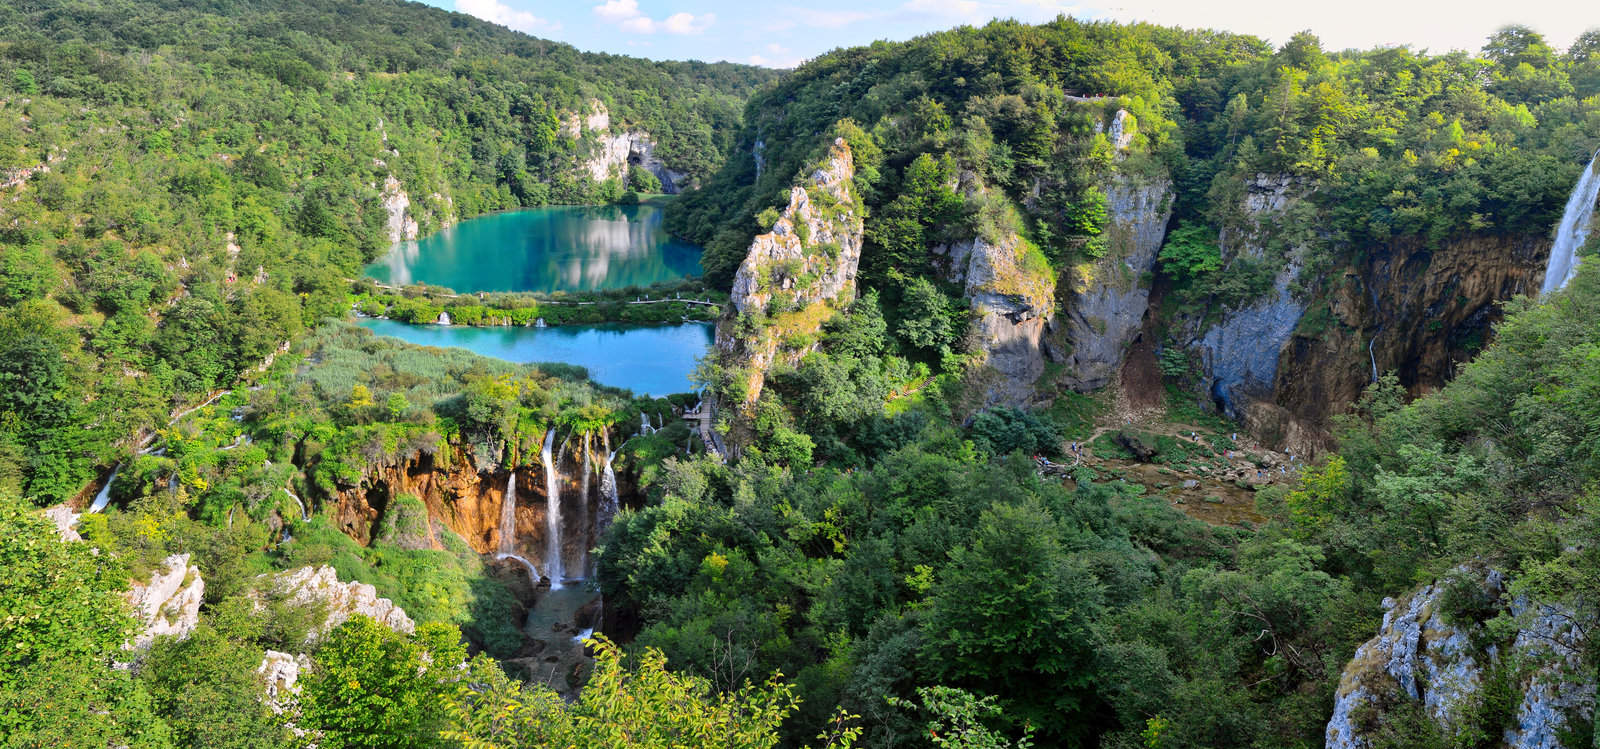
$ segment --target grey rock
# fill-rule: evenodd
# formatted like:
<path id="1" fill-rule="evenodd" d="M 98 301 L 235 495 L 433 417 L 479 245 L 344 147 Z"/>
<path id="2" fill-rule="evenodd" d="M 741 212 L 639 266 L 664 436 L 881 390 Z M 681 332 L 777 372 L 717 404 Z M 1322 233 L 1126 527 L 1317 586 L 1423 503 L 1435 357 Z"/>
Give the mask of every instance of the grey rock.
<path id="1" fill-rule="evenodd" d="M 1067 360 L 1073 386 L 1080 390 L 1093 390 L 1109 384 L 1120 370 L 1127 348 L 1140 329 L 1148 307 L 1149 289 L 1142 275 L 1153 270 L 1171 214 L 1171 183 L 1166 178 L 1143 184 L 1118 174 L 1107 187 L 1109 222 L 1106 233 L 1109 248 L 1105 257 L 1071 270 L 1069 304 L 1062 317 L 1065 335 L 1072 348 Z"/>
<path id="2" fill-rule="evenodd" d="M 204 582 L 198 568 L 189 564 L 190 554 L 171 555 L 164 560 L 162 569 L 154 573 L 148 583 L 133 583 L 127 596 L 140 630 L 124 648 L 135 652 L 147 650 L 157 637 L 170 636 L 185 638 L 198 626 L 199 610 L 204 594 Z"/>
<path id="3" fill-rule="evenodd" d="M 403 609 L 389 599 L 379 597 L 373 585 L 357 582 L 340 582 L 333 567 L 325 566 L 305 567 L 268 576 L 267 587 L 293 604 L 325 604 L 327 618 L 307 636 L 308 644 L 354 616 L 364 615 L 398 632 L 409 634 L 414 632 L 416 626 Z"/>

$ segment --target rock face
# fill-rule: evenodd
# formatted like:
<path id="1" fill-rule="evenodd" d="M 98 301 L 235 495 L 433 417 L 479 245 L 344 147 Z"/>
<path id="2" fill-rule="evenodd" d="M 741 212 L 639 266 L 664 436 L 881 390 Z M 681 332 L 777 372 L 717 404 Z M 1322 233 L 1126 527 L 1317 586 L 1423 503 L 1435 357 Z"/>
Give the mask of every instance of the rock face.
<path id="1" fill-rule="evenodd" d="M 935 248 L 935 254 L 945 256 L 946 279 L 962 284 L 974 318 L 968 332 L 968 343 L 984 354 L 985 375 L 982 379 L 984 405 L 1026 405 L 1049 357 L 1045 339 L 1055 317 L 1054 282 L 1047 264 L 1021 237 L 1011 234 L 994 243 L 980 237 L 946 248 Z"/>
<path id="2" fill-rule="evenodd" d="M 80 516 L 65 504 L 60 504 L 49 507 L 43 511 L 44 516 L 54 524 L 62 541 L 73 542 L 82 541 L 81 536 L 76 532 L 75 528 Z"/>
<path id="3" fill-rule="evenodd" d="M 279 573 L 270 580 L 270 589 L 293 604 L 322 604 L 326 606 L 326 619 L 309 637 L 313 639 L 330 631 L 354 616 L 364 615 L 398 632 L 409 634 L 415 631 L 414 624 L 405 611 L 386 598 L 379 598 L 373 585 L 357 582 L 341 583 L 331 566 L 306 567 Z"/>
<path id="4" fill-rule="evenodd" d="M 1363 749 L 1389 717 L 1386 711 L 1405 701 L 1419 703 L 1423 713 L 1446 733 L 1457 729 L 1473 717 L 1479 692 L 1497 669 L 1511 669 L 1510 684 L 1522 697 L 1511 725 L 1503 727 L 1503 744 L 1514 749 L 1558 749 L 1569 712 L 1592 717 L 1596 698 L 1594 680 L 1574 677 L 1580 665 L 1580 633 L 1571 612 L 1557 606 L 1531 604 L 1523 600 L 1506 601 L 1506 579 L 1499 572 L 1460 568 L 1453 573 L 1475 588 L 1473 597 L 1488 604 L 1467 620 L 1447 624 L 1442 611 L 1446 582 L 1435 582 L 1399 600 L 1385 599 L 1386 612 L 1378 635 L 1360 647 L 1342 674 L 1331 719 L 1326 727 L 1325 744 L 1329 749 Z M 1490 615 L 1509 612 L 1519 628 L 1509 641 L 1495 642 L 1485 624 Z"/>
<path id="5" fill-rule="evenodd" d="M 311 659 L 305 654 L 294 655 L 268 649 L 257 671 L 264 683 L 266 703 L 274 712 L 281 713 L 293 707 L 294 700 L 300 689 L 298 682 L 300 675 L 312 667 Z"/>
<path id="6" fill-rule="evenodd" d="M 1207 325 L 1201 320 L 1189 320 L 1185 325 L 1191 348 L 1200 355 L 1206 391 L 1215 405 L 1229 417 L 1243 422 L 1248 429 L 1269 443 L 1308 453 L 1321 440 L 1275 400 L 1280 372 L 1279 361 L 1307 309 L 1307 302 L 1295 293 L 1293 286 L 1303 267 L 1304 248 L 1295 245 L 1275 252 L 1268 250 L 1273 233 L 1289 222 L 1288 213 L 1300 205 L 1300 188 L 1290 176 L 1258 174 L 1244 185 L 1237 222 L 1221 230 L 1219 241 L 1225 268 L 1241 261 L 1278 266 L 1269 292 L 1245 306 L 1223 310 L 1220 321 Z"/>
<path id="7" fill-rule="evenodd" d="M 1368 253 L 1368 258 L 1336 283 L 1319 305 L 1325 307 L 1328 324 L 1295 336 L 1282 355 L 1273 399 L 1310 431 L 1323 433 L 1330 418 L 1356 399 L 1372 379 L 1372 369 L 1394 373 L 1413 396 L 1426 393 L 1446 383 L 1457 364 L 1470 358 L 1489 338 L 1492 325 L 1502 319 L 1499 303 L 1516 295 L 1537 293 L 1542 266 L 1551 245 L 1549 237 L 1465 237 L 1432 247 L 1416 240 L 1398 241 Z"/>
<path id="8" fill-rule="evenodd" d="M 753 403 L 759 396 L 768 370 L 780 357 L 792 364 L 814 347 L 810 342 L 795 346 L 792 341 L 812 339 L 827 319 L 854 299 L 863 235 L 863 215 L 853 191 L 854 165 L 850 149 L 843 139 L 836 139 L 804 183 L 791 188 L 788 203 L 769 232 L 755 237 L 734 278 L 731 294 L 733 309 L 718 325 L 715 345 L 729 369 L 743 372 L 748 384 L 746 402 Z M 770 316 L 769 323 L 754 331 L 742 330 L 739 320 Z"/>
<path id="9" fill-rule="evenodd" d="M 127 596 L 140 630 L 125 647 L 135 651 L 146 651 L 159 636 L 187 637 L 198 625 L 199 610 L 204 594 L 204 582 L 197 567 L 189 565 L 189 554 L 168 556 L 164 561 L 162 569 L 153 574 L 149 582 L 145 584 L 133 583 Z"/>
<path id="10" fill-rule="evenodd" d="M 410 213 L 411 201 L 398 179 L 391 174 L 386 177 L 383 191 L 382 204 L 386 214 L 386 228 L 390 243 L 417 239 L 419 232 L 418 222 Z"/>
<path id="11" fill-rule="evenodd" d="M 1109 220 L 1105 233 L 1107 251 L 1105 257 L 1073 269 L 1065 281 L 1068 303 L 1061 320 L 1071 350 L 1068 356 L 1070 382 L 1076 390 L 1093 390 L 1107 385 L 1119 371 L 1128 346 L 1141 328 L 1148 306 L 1150 289 L 1145 274 L 1153 270 L 1171 215 L 1171 182 L 1164 178 L 1143 183 L 1118 174 L 1107 188 Z"/>
<path id="12" fill-rule="evenodd" d="M 606 106 L 598 100 L 590 100 L 589 111 L 583 116 L 573 112 L 562 122 L 561 131 L 564 136 L 576 139 L 590 132 L 595 138 L 594 149 L 582 167 L 593 181 L 600 182 L 613 177 L 626 180 L 629 166 L 638 166 L 648 171 L 660 181 L 664 192 L 674 195 L 687 186 L 687 174 L 670 168 L 656 154 L 656 147 L 650 134 L 642 130 L 630 129 L 615 133 L 610 132 L 612 121 Z"/>

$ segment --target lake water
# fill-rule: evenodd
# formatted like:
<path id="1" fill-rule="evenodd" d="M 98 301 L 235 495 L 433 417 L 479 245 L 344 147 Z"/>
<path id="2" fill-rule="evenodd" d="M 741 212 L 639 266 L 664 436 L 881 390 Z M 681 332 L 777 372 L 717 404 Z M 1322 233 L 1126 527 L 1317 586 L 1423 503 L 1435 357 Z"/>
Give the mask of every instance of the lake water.
<path id="1" fill-rule="evenodd" d="M 587 326 L 561 326 L 545 328 L 412 325 L 394 320 L 360 319 L 356 323 L 381 335 L 392 336 L 418 345 L 465 348 L 481 355 L 520 363 L 559 362 L 584 366 L 595 382 L 657 397 L 694 390 L 688 376 L 712 343 L 713 329 L 709 324 L 688 324 L 648 326 L 614 324 Z"/>
<path id="2" fill-rule="evenodd" d="M 366 268 L 366 274 L 382 282 L 397 285 L 421 283 L 447 287 L 459 292 L 521 291 L 538 292 L 606 290 L 676 279 L 700 273 L 700 248 L 670 237 L 663 227 L 660 207 L 642 206 L 564 206 L 511 211 L 467 220 L 417 241 L 400 242 L 388 255 Z"/>

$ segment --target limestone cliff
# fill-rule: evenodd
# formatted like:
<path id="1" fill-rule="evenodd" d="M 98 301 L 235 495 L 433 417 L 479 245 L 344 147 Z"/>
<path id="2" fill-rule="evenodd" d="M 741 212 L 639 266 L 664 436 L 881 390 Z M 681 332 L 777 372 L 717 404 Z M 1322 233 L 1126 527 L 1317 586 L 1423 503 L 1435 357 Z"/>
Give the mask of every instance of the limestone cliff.
<path id="1" fill-rule="evenodd" d="M 1148 275 L 1153 270 L 1172 212 L 1172 182 L 1163 167 L 1148 175 L 1135 175 L 1126 167 L 1138 133 L 1132 114 L 1119 108 L 1108 121 L 1096 121 L 1097 130 L 1104 133 L 1113 154 L 1114 167 L 1102 186 L 1107 199 L 1108 222 L 1097 245 L 1103 248 L 1102 256 L 1077 265 L 1061 279 L 1063 306 L 1061 322 L 1067 347 L 1067 383 L 1079 390 L 1095 390 L 1111 382 L 1121 367 L 1129 345 L 1139 333 L 1148 309 L 1150 286 Z"/>
<path id="2" fill-rule="evenodd" d="M 1220 310 L 1220 317 L 1197 317 L 1183 321 L 1179 327 L 1190 348 L 1199 354 L 1205 391 L 1220 410 L 1272 444 L 1307 453 L 1321 439 L 1275 400 L 1281 354 L 1293 335 L 1308 305 L 1294 287 L 1304 265 L 1305 246 L 1273 242 L 1274 235 L 1291 223 L 1290 212 L 1302 207 L 1305 187 L 1286 175 L 1257 174 L 1245 183 L 1232 221 L 1218 234 L 1225 272 L 1252 265 L 1272 272 L 1271 286 L 1265 295 L 1242 306 Z"/>
<path id="3" fill-rule="evenodd" d="M 1242 308 L 1221 310 L 1220 320 L 1188 319 L 1177 327 L 1201 360 L 1206 392 L 1212 402 L 1269 444 L 1308 454 L 1326 446 L 1331 418 L 1349 407 L 1380 372 L 1394 372 L 1413 395 L 1423 394 L 1446 383 L 1457 364 L 1471 357 L 1487 340 L 1492 324 L 1500 318 L 1498 304 L 1520 293 L 1535 291 L 1551 241 L 1546 237 L 1476 236 L 1435 243 L 1411 238 L 1364 250 L 1358 262 L 1334 278 L 1301 278 L 1308 249 L 1301 245 L 1272 240 L 1273 233 L 1305 221 L 1290 214 L 1309 208 L 1301 199 L 1306 191 L 1287 177 L 1261 174 L 1246 182 L 1237 221 L 1220 235 L 1225 262 L 1242 259 L 1278 266 L 1270 292 Z M 1302 282 L 1319 290 L 1297 292 L 1295 286 Z"/>
<path id="4" fill-rule="evenodd" d="M 1429 720 L 1445 735 L 1459 732 L 1470 722 L 1484 720 L 1479 705 L 1493 679 L 1513 690 L 1517 708 L 1503 725 L 1474 725 L 1500 738 L 1499 745 L 1516 749 L 1560 749 L 1569 718 L 1592 720 L 1597 690 L 1591 673 L 1585 678 L 1580 655 L 1581 632 L 1570 611 L 1558 606 L 1533 603 L 1509 596 L 1506 578 L 1497 571 L 1460 568 L 1453 572 L 1458 598 L 1472 601 L 1471 611 L 1449 616 L 1444 610 L 1449 581 L 1436 581 L 1399 600 L 1385 599 L 1386 612 L 1379 634 L 1360 647 L 1342 674 L 1325 738 L 1328 749 L 1362 749 L 1395 721 Z M 1502 616 L 1514 624 L 1511 628 L 1490 628 L 1488 619 Z M 1398 711 L 1408 703 L 1421 709 L 1412 713 Z"/>
<path id="5" fill-rule="evenodd" d="M 1055 317 L 1054 277 L 1041 255 L 1016 234 L 1010 234 L 995 242 L 980 237 L 948 247 L 936 248 L 935 253 L 943 257 L 946 279 L 962 284 L 974 318 L 967 333 L 967 346 L 983 356 L 983 364 L 974 381 L 981 390 L 983 404 L 1026 405 L 1032 398 L 1035 383 L 1042 374 L 1049 353 L 1045 339 Z"/>
<path id="6" fill-rule="evenodd" d="M 1078 390 L 1092 390 L 1108 384 L 1120 368 L 1128 345 L 1139 331 L 1148 307 L 1150 289 L 1147 274 L 1153 270 L 1171 214 L 1171 181 L 1164 178 L 1143 181 L 1124 175 L 1115 175 L 1106 189 L 1109 219 L 1104 235 L 1106 251 L 1104 257 L 1079 265 L 1064 278 L 1066 306 L 1061 320 L 1070 350 L 1068 357 L 1069 382 Z"/>
<path id="7" fill-rule="evenodd" d="M 637 166 L 651 173 L 661 182 L 663 192 L 674 194 L 689 186 L 688 174 L 672 169 L 656 154 L 656 145 L 650 133 L 636 128 L 629 128 L 613 132 L 611 116 L 604 103 L 592 99 L 588 105 L 588 111 L 581 116 L 577 113 L 571 113 L 562 121 L 561 132 L 565 137 L 576 139 L 590 138 L 591 151 L 581 167 L 595 183 L 614 177 L 626 181 L 629 166 Z"/>
<path id="8" fill-rule="evenodd" d="M 1423 395 L 1447 382 L 1458 364 L 1471 358 L 1489 339 L 1492 325 L 1502 317 L 1498 304 L 1517 295 L 1536 293 L 1551 240 L 1535 236 L 1476 236 L 1431 245 L 1418 241 L 1396 242 L 1368 254 L 1364 261 L 1346 273 L 1313 309 L 1323 322 L 1315 326 L 1303 326 L 1283 353 L 1274 399 L 1298 420 L 1323 433 L 1330 418 L 1355 401 L 1377 372 L 1394 372 L 1412 395 Z"/>
<path id="9" fill-rule="evenodd" d="M 855 173 L 851 151 L 843 139 L 836 139 L 802 184 L 791 188 L 788 203 L 768 233 L 755 237 L 734 278 L 731 294 L 732 308 L 717 325 L 716 347 L 725 368 L 743 381 L 747 405 L 758 399 L 768 371 L 778 360 L 793 364 L 814 348 L 816 335 L 824 322 L 854 299 L 863 235 L 863 212 L 852 187 Z"/>
<path id="10" fill-rule="evenodd" d="M 398 632 L 409 634 L 414 631 L 415 625 L 405 611 L 389 599 L 379 597 L 373 585 L 357 582 L 341 582 L 333 568 L 325 565 L 317 567 L 304 567 L 261 577 L 262 587 L 295 605 L 319 605 L 324 607 L 324 618 L 308 635 L 307 644 L 329 632 L 354 616 L 366 616 Z"/>

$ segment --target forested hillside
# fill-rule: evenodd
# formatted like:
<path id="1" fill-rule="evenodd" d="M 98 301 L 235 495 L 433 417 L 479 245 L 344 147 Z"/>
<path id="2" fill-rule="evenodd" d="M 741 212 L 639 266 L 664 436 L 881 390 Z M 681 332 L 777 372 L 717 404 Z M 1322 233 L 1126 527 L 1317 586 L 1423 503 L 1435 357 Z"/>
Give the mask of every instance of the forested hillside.
<path id="1" fill-rule="evenodd" d="M 1277 48 L 1250 36 L 1140 24 L 1000 22 L 828 53 L 790 72 L 587 54 L 433 8 L 385 0 L 31 0 L 0 7 L 0 570 L 0 747 L 1142 747 L 1522 748 L 1594 746 L 1599 644 L 1600 263 L 1584 262 L 1566 287 L 1537 297 L 1565 199 L 1600 144 L 1600 31 L 1562 51 L 1513 26 L 1475 53 L 1326 50 L 1307 32 Z M 515 295 L 432 297 L 351 280 L 393 241 L 503 207 L 611 201 L 668 186 L 685 189 L 666 203 L 672 231 L 705 246 L 704 275 L 666 288 L 722 305 L 696 392 L 655 399 L 593 384 L 573 366 L 528 366 L 382 339 L 341 320 L 353 307 L 403 320 L 593 320 L 613 314 L 686 318 L 685 299 L 638 300 L 626 288 L 555 301 Z"/>
<path id="2" fill-rule="evenodd" d="M 926 332 L 922 321 L 969 306 L 982 316 L 971 279 L 951 262 L 976 243 L 1019 247 L 1028 274 L 1054 293 L 1025 312 L 1051 320 L 1028 344 L 1033 365 L 1001 371 L 1015 404 L 1065 388 L 1090 391 L 1110 382 L 1135 338 L 1153 339 L 1169 375 L 1272 440 L 1307 452 L 1327 443 L 1332 418 L 1370 382 L 1369 368 L 1395 370 L 1413 394 L 1437 387 L 1481 346 L 1501 300 L 1537 289 L 1551 232 L 1580 170 L 1600 144 L 1600 35 L 1590 32 L 1562 54 L 1525 29 L 1501 31 L 1480 54 L 1423 55 L 1406 48 L 1332 53 L 1307 32 L 1276 50 L 1251 37 L 1141 25 L 1125 26 L 1065 19 L 1039 26 L 1002 23 L 834 52 L 811 62 L 752 100 L 733 155 L 707 187 L 676 204 L 668 225 L 707 246 L 705 269 L 711 281 L 730 282 L 768 208 L 783 208 L 788 190 L 841 122 L 856 133 L 856 181 L 867 215 L 860 264 L 862 287 L 877 291 L 906 354 L 937 365 L 941 349 L 994 356 L 1003 345 L 971 340 L 961 315 Z"/>
<path id="3" fill-rule="evenodd" d="M 0 236 L 0 390 L 0 483 L 47 502 L 73 496 L 175 410 L 239 379 L 310 326 L 347 308 L 347 281 L 407 229 L 414 234 L 481 213 L 515 206 L 614 200 L 642 176 L 638 167 L 592 168 L 608 130 L 649 133 L 662 163 L 693 180 L 719 165 L 747 93 L 774 73 L 729 64 L 661 63 L 589 53 L 413 3 L 265 2 L 215 3 L 109 1 L 81 3 L 31 2 L 0 6 L 0 180 L 7 201 Z M 611 118 L 600 130 L 576 123 L 594 115 L 597 102 Z"/>

